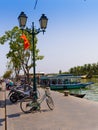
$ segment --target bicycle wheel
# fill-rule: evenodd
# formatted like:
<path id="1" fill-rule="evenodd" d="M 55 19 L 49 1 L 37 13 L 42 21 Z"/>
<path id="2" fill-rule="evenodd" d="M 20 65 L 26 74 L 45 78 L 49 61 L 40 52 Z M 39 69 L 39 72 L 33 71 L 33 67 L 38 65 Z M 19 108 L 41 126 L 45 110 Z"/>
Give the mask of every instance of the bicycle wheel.
<path id="1" fill-rule="evenodd" d="M 52 97 L 48 96 L 47 95 L 46 102 L 50 110 L 53 110 L 54 108 L 54 103 Z"/>
<path id="2" fill-rule="evenodd" d="M 32 98 L 30 97 L 27 97 L 23 98 L 20 102 L 20 106 L 21 110 L 25 113 L 30 113 L 32 109 Z"/>

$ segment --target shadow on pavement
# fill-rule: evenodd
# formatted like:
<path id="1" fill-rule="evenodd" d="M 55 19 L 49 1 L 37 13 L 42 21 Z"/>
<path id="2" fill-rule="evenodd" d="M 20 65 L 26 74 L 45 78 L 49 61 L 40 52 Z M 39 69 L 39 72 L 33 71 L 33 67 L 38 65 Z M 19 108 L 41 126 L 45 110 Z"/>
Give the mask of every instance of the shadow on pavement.
<path id="1" fill-rule="evenodd" d="M 0 108 L 4 108 L 5 106 L 5 101 L 4 100 L 0 100 Z"/>
<path id="2" fill-rule="evenodd" d="M 2 122 L 6 122 L 5 121 L 4 117 L 3 119 L 0 119 L 0 126 L 3 126 Z"/>
<path id="3" fill-rule="evenodd" d="M 9 118 L 16 118 L 22 116 L 20 115 L 25 115 L 26 114 L 26 115 L 34 113 L 32 114 L 36 113 L 40 112 L 38 113 L 44 112 L 48 112 L 52 110 L 46 109 L 42 109 L 44 110 L 36 111 L 32 111 L 31 113 L 25 113 L 21 111 L 21 112 L 8 115 L 6 116 Z"/>
<path id="4" fill-rule="evenodd" d="M 12 103 L 9 99 L 6 99 L 6 105 L 12 105 L 16 103 Z"/>
<path id="5" fill-rule="evenodd" d="M 42 109 L 41 112 L 48 112 L 52 110 L 49 109 Z"/>
<path id="6" fill-rule="evenodd" d="M 20 113 L 15 113 L 13 114 L 7 115 L 8 118 L 15 118 L 20 116 L 22 114 Z"/>

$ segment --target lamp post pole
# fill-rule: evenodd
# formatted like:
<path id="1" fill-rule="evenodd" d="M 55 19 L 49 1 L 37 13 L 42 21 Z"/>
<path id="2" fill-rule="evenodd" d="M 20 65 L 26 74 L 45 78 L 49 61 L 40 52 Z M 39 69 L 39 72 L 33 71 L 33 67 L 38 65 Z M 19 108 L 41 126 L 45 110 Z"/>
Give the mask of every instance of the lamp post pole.
<path id="1" fill-rule="evenodd" d="M 47 26 L 48 19 L 43 13 L 41 17 L 39 20 L 40 24 L 40 28 L 39 29 L 35 29 L 34 26 L 34 22 L 32 22 L 32 30 L 30 31 L 32 31 L 31 33 L 28 29 L 27 32 L 31 34 L 32 34 L 32 42 L 33 46 L 31 47 L 33 47 L 32 52 L 33 50 L 33 90 L 36 94 L 36 98 L 37 97 L 37 93 L 36 78 L 36 66 L 35 68 L 36 64 L 35 65 L 36 58 L 35 54 L 36 48 L 34 40 L 35 36 L 36 35 L 41 32 L 43 32 L 43 35 Z M 18 18 L 19 21 L 19 25 L 22 30 L 24 29 L 26 25 L 27 19 L 28 18 L 24 12 L 21 12 Z"/>
<path id="2" fill-rule="evenodd" d="M 35 62 L 35 48 L 34 39 L 35 35 L 34 30 L 34 22 L 32 22 L 32 37 L 33 49 L 33 91 L 37 92 L 35 91 L 37 91 L 36 82 L 36 68 L 35 65 L 36 67 Z"/>

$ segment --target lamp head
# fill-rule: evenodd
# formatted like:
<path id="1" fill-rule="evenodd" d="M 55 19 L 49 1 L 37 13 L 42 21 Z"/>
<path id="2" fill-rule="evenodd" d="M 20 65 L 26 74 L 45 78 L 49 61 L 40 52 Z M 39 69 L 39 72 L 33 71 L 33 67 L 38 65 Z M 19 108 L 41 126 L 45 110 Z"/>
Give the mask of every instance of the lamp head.
<path id="1" fill-rule="evenodd" d="M 24 12 L 21 12 L 19 16 L 18 17 L 19 25 L 21 29 L 24 29 L 26 25 L 27 19 L 28 18 Z"/>
<path id="2" fill-rule="evenodd" d="M 48 20 L 48 18 L 44 15 L 46 14 L 42 14 L 41 18 L 39 19 L 40 27 L 44 32 L 47 26 Z"/>

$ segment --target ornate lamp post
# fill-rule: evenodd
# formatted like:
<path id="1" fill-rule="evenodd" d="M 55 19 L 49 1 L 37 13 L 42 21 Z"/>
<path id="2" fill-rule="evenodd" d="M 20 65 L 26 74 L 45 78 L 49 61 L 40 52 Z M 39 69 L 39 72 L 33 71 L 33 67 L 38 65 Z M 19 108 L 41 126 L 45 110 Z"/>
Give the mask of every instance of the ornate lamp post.
<path id="1" fill-rule="evenodd" d="M 35 48 L 34 39 L 35 35 L 36 35 L 41 32 L 43 32 L 43 35 L 47 26 L 48 18 L 44 15 L 46 14 L 42 14 L 42 15 L 39 20 L 40 26 L 40 28 L 39 29 L 35 29 L 34 26 L 34 22 L 32 22 L 32 27 L 31 31 L 32 29 L 31 33 L 28 29 L 27 31 L 31 34 L 32 34 L 32 38 L 33 50 L 33 91 L 36 92 L 37 92 L 36 79 L 36 75 L 35 60 L 36 60 L 35 57 Z M 27 19 L 28 18 L 24 12 L 21 12 L 18 18 L 20 28 L 23 30 L 24 29 L 26 25 Z M 37 96 L 37 93 L 36 94 Z"/>

